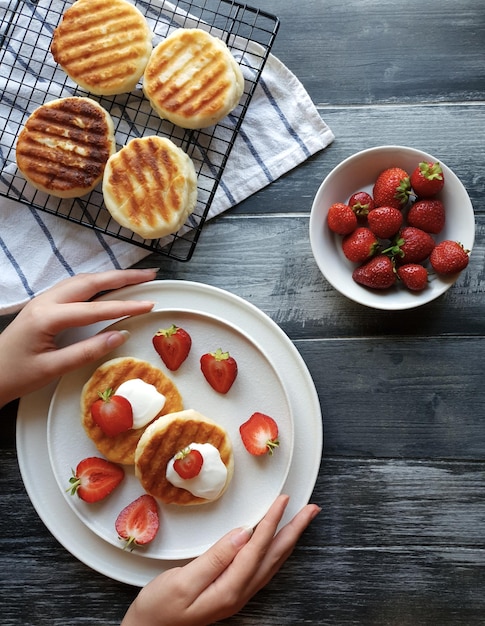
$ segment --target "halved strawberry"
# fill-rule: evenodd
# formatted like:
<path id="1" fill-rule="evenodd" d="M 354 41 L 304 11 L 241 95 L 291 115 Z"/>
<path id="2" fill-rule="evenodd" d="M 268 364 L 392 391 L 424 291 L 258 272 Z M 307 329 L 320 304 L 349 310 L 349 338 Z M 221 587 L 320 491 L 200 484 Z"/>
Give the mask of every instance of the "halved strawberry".
<path id="1" fill-rule="evenodd" d="M 66 490 L 72 495 L 76 494 L 84 501 L 90 503 L 100 501 L 106 497 L 120 484 L 124 477 L 124 470 L 118 465 L 99 457 L 88 457 L 79 462 L 75 471 L 72 471 L 72 476 L 69 481 L 71 486 Z"/>
<path id="2" fill-rule="evenodd" d="M 207 381 L 215 391 L 224 394 L 228 392 L 235 380 L 238 372 L 237 363 L 235 359 L 227 352 L 223 352 L 220 347 L 214 352 L 204 354 L 200 360 L 200 364 L 202 372 Z"/>
<path id="3" fill-rule="evenodd" d="M 174 469 L 181 478 L 186 479 L 190 479 L 196 477 L 201 471 L 203 463 L 203 457 L 200 451 L 189 447 L 186 447 L 175 455 L 175 460 L 173 466 Z"/>
<path id="4" fill-rule="evenodd" d="M 108 437 L 113 437 L 132 428 L 133 424 L 133 410 L 131 404 L 125 397 L 114 394 L 113 389 L 110 388 L 102 392 L 98 392 L 99 399 L 94 402 L 91 407 L 91 414 L 94 421 Z"/>
<path id="5" fill-rule="evenodd" d="M 153 346 L 169 370 L 173 371 L 177 370 L 186 359 L 190 351 L 192 342 L 191 338 L 188 332 L 172 323 L 169 328 L 159 329 L 152 339 Z"/>
<path id="6" fill-rule="evenodd" d="M 136 545 L 144 545 L 152 541 L 158 532 L 160 523 L 157 503 L 154 497 L 148 494 L 144 494 L 132 502 L 123 509 L 118 516 L 115 522 L 115 528 L 121 540 L 127 540 L 124 549 L 132 549 Z"/>
<path id="7" fill-rule="evenodd" d="M 275 420 L 271 417 L 265 414 L 256 411 L 246 422 L 241 425 L 239 429 L 242 441 L 248 452 L 254 455 L 259 456 L 266 454 L 272 455 L 275 448 L 279 446 L 278 433 L 278 426 Z"/>

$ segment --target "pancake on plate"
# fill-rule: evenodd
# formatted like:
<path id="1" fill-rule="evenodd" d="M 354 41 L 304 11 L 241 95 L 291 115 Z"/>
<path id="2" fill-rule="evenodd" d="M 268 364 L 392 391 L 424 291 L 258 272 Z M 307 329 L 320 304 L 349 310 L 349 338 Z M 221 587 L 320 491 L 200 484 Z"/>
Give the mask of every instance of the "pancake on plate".
<path id="1" fill-rule="evenodd" d="M 203 30 L 179 28 L 155 47 L 145 70 L 143 81 L 143 89 L 152 106 L 162 119 L 166 119 L 183 128 L 198 129 L 216 124 L 236 107 L 244 90 L 244 78 L 239 65 L 224 42 Z"/>
<path id="2" fill-rule="evenodd" d="M 54 31 L 51 47 L 51 51 L 55 60 L 72 80 L 85 90 L 98 95 L 114 95 L 132 91 L 142 76 L 152 50 L 152 39 L 153 35 L 143 14 L 127 0 L 76 0 L 72 6 L 66 10 L 60 23 Z"/>
<path id="3" fill-rule="evenodd" d="M 115 391 L 125 381 L 138 378 L 149 384 L 153 385 L 166 399 L 164 407 L 157 417 L 164 414 L 182 410 L 183 405 L 181 396 L 176 386 L 162 371 L 145 361 L 131 357 L 119 357 L 106 362 L 99 366 L 85 384 L 81 393 L 81 417 L 83 426 L 89 438 L 93 441 L 100 453 L 113 462 L 129 465 L 134 464 L 135 452 L 139 440 L 148 425 L 138 429 L 131 429 L 112 437 L 105 435 L 101 429 L 94 421 L 91 414 L 91 407 L 98 398 L 98 393 L 111 388 Z"/>
<path id="4" fill-rule="evenodd" d="M 168 138 L 153 136 L 131 139 L 120 151 L 111 156 L 106 166 L 103 181 L 103 194 L 106 207 L 113 218 L 122 226 L 131 230 L 145 239 L 155 239 L 177 232 L 195 208 L 197 200 L 197 177 L 193 163 L 189 156 Z"/>
<path id="5" fill-rule="evenodd" d="M 37 108 L 28 118 L 18 137 L 16 145 L 16 160 L 19 169 L 28 182 L 41 191 L 62 198 L 79 197 L 93 190 L 102 179 L 106 163 L 116 149 L 113 122 L 108 112 L 94 100 L 86 97 L 67 97 L 51 101 Z"/>
<path id="6" fill-rule="evenodd" d="M 188 409 L 170 414 L 166 414 L 156 420 L 145 430 L 137 446 L 135 458 L 135 472 L 145 490 L 150 494 L 167 504 L 175 504 L 184 506 L 204 504 L 213 501 L 192 495 L 190 491 L 173 485 L 166 478 L 167 464 L 176 454 L 193 443 L 209 443 L 219 450 L 220 456 L 227 470 L 226 482 L 216 499 L 220 498 L 227 488 L 232 478 L 234 471 L 234 463 L 232 443 L 225 429 L 209 418 L 192 409 Z"/>

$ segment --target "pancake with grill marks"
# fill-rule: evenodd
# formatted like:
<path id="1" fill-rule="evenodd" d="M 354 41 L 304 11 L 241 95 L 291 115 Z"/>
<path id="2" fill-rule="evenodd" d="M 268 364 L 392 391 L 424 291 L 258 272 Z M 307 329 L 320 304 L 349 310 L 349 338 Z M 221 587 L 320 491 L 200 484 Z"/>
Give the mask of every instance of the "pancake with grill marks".
<path id="1" fill-rule="evenodd" d="M 195 208 L 197 199 L 197 178 L 192 160 L 184 151 L 167 138 L 154 136 L 133 139 L 117 153 L 111 156 L 106 166 L 103 181 L 103 194 L 106 207 L 114 219 L 122 226 L 131 230 L 145 239 L 153 239 L 177 232 Z"/>
<path id="2" fill-rule="evenodd" d="M 107 160 L 116 150 L 113 122 L 109 113 L 94 100 L 84 97 L 67 97 L 49 102 L 36 109 L 27 120 L 17 139 L 16 148 L 16 158 L 18 167 L 28 182 L 43 192 L 62 198 L 79 197 L 91 191 L 102 179 Z"/>
<path id="3" fill-rule="evenodd" d="M 152 33 L 145 18 L 139 10 L 126 0 L 76 0 L 72 6 L 66 10 L 60 23 L 54 32 L 50 50 L 55 60 L 72 80 L 85 90 L 98 95 L 114 95 L 132 91 L 143 73 L 152 51 Z"/>
<path id="4" fill-rule="evenodd" d="M 175 385 L 162 371 L 145 361 L 129 357 L 120 357 L 106 362 L 96 369 L 84 386 L 81 395 L 81 416 L 83 426 L 89 438 L 93 441 L 100 453 L 113 462 L 129 465 L 134 464 L 136 446 L 147 426 L 137 429 L 132 429 L 121 433 L 113 437 L 106 436 L 101 429 L 94 421 L 91 415 L 91 406 L 98 398 L 98 392 L 102 392 L 110 388 L 116 390 L 121 384 L 127 380 L 138 378 L 149 384 L 153 385 L 166 399 L 164 407 L 157 417 L 164 414 L 182 410 L 183 404 L 179 391 Z"/>
<path id="5" fill-rule="evenodd" d="M 155 47 L 145 70 L 143 81 L 143 89 L 152 106 L 160 116 L 183 128 L 198 129 L 216 124 L 237 106 L 244 89 L 244 79 L 239 65 L 223 41 L 200 29 L 181 29 L 176 30 L 168 37 Z"/>
<path id="6" fill-rule="evenodd" d="M 225 485 L 218 497 L 222 495 L 227 488 L 233 476 L 234 468 L 233 448 L 228 434 L 220 425 L 196 411 L 190 409 L 170 414 L 166 414 L 155 421 L 146 429 L 137 446 L 135 458 L 135 472 L 145 490 L 150 494 L 167 504 L 175 504 L 184 506 L 204 504 L 211 501 L 193 495 L 187 490 L 173 486 L 166 478 L 166 469 L 169 462 L 178 452 L 193 443 L 209 443 L 218 449 L 222 460 L 227 469 L 227 477 Z"/>

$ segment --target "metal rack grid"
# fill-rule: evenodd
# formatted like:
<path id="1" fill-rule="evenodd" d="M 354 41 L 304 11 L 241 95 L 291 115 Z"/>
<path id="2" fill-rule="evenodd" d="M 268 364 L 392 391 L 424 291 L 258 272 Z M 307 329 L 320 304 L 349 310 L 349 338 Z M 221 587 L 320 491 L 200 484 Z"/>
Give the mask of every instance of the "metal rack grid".
<path id="1" fill-rule="evenodd" d="M 136 5 L 146 17 L 154 33 L 154 46 L 176 27 L 203 28 L 224 40 L 239 63 L 245 78 L 245 90 L 237 108 L 216 126 L 199 130 L 184 130 L 160 118 L 143 95 L 140 85 L 131 93 L 110 97 L 98 97 L 80 90 L 55 62 L 50 52 L 52 33 L 71 3 L 66 0 L 11 0 L 6 8 L 1 8 L 0 37 L 0 158 L 1 162 L 0 195 L 4 196 L 146 249 L 182 261 L 188 261 L 193 253 L 226 164 L 279 27 L 278 18 L 255 8 L 229 0 L 166 1 L 162 0 L 137 1 Z M 196 209 L 179 232 L 159 240 L 145 240 L 114 222 L 104 206 L 100 186 L 86 196 L 72 200 L 61 199 L 42 193 L 28 184 L 17 169 L 15 157 L 15 141 L 28 116 L 39 106 L 50 100 L 71 95 L 88 95 L 99 102 L 112 115 L 118 149 L 131 138 L 156 134 L 167 137 L 187 152 L 192 159 L 198 176 L 198 200 Z"/>

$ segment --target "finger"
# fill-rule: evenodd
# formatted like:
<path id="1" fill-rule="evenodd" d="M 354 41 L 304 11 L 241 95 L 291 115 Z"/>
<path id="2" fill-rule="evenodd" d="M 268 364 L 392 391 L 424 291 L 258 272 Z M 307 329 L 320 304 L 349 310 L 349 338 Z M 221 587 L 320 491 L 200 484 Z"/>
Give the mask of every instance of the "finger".
<path id="1" fill-rule="evenodd" d="M 73 303 L 62 305 L 58 307 L 46 310 L 43 322 L 44 327 L 54 336 L 64 329 L 79 326 L 85 326 L 102 321 L 115 319 L 143 314 L 152 310 L 154 306 L 154 302 L 133 300 L 127 301 L 98 301 Z"/>
<path id="2" fill-rule="evenodd" d="M 60 302 L 72 302 L 80 300 L 89 300 L 99 293 L 105 291 L 110 291 L 123 287 L 150 281 L 155 278 L 157 269 L 134 269 L 132 270 L 110 270 L 103 272 L 79 274 L 64 280 L 58 283 L 38 297 L 51 301 Z"/>

